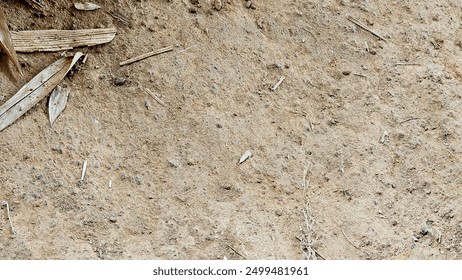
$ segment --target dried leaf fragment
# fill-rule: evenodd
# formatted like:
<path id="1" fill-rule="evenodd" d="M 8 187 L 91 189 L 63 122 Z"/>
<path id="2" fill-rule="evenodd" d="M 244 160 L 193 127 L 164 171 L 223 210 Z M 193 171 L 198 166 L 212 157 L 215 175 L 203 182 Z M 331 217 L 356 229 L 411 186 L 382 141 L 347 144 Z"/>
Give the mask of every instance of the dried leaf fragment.
<path id="1" fill-rule="evenodd" d="M 117 32 L 115 28 L 102 28 L 98 29 L 90 29 L 68 30 L 35 30 L 12 32 L 11 37 L 14 45 L 17 52 L 53 51 L 57 51 L 70 50 L 76 47 L 88 46 L 92 46 L 107 43 L 113 40 Z"/>
<path id="2" fill-rule="evenodd" d="M 43 70 L 25 85 L 11 98 L 2 105 L 0 107 L 0 132 L 24 114 L 37 103 L 41 100 L 57 86 L 77 62 L 85 54 L 78 52 L 72 57 L 65 57 L 58 60 Z"/>
<path id="3" fill-rule="evenodd" d="M 245 161 L 251 157 L 252 157 L 252 152 L 250 151 L 246 151 L 241 157 L 239 161 L 239 164 L 243 163 Z"/>
<path id="4" fill-rule="evenodd" d="M 8 56 L 20 73 L 23 76 L 22 71 L 17 56 L 10 34 L 10 32 L 8 28 L 7 21 L 4 13 L 2 9 L 0 7 L 0 48 L 4 50 Z"/>
<path id="5" fill-rule="evenodd" d="M 68 94 L 68 90 L 58 85 L 53 91 L 50 96 L 49 103 L 49 116 L 50 124 L 53 125 L 56 120 L 65 108 L 67 103 L 69 92 Z"/>
<path id="6" fill-rule="evenodd" d="M 98 5 L 90 2 L 85 2 L 87 3 L 74 3 L 74 6 L 77 10 L 90 11 L 96 10 L 101 8 L 102 7 Z"/>

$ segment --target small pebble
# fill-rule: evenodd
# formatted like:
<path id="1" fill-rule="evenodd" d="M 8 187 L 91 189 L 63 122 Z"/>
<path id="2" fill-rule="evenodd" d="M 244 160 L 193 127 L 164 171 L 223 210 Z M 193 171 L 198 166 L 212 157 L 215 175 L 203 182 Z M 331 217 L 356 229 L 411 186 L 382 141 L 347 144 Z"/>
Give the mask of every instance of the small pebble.
<path id="1" fill-rule="evenodd" d="M 118 77 L 114 79 L 114 83 L 116 86 L 120 86 L 124 85 L 127 81 L 128 80 L 122 77 Z"/>
<path id="2" fill-rule="evenodd" d="M 214 8 L 218 11 L 220 11 L 222 9 L 223 5 L 222 0 L 215 0 Z"/>
<path id="3" fill-rule="evenodd" d="M 263 29 L 264 25 L 264 20 L 261 18 L 259 18 L 256 22 L 258 28 Z"/>
<path id="4" fill-rule="evenodd" d="M 251 8 L 252 4 L 252 2 L 251 1 L 247 1 L 246 3 L 246 7 L 249 8 Z"/>
<path id="5" fill-rule="evenodd" d="M 136 175 L 134 178 L 134 180 L 137 185 L 141 185 L 142 181 L 142 177 L 140 175 Z"/>
<path id="6" fill-rule="evenodd" d="M 279 210 L 276 210 L 276 215 L 278 216 L 282 216 L 283 212 L 281 209 L 277 209 Z"/>
<path id="7" fill-rule="evenodd" d="M 428 228 L 424 227 L 422 227 L 420 232 L 422 236 L 423 235 L 424 236 L 428 234 L 429 230 L 428 232 Z"/>
<path id="8" fill-rule="evenodd" d="M 180 165 L 179 161 L 175 159 L 172 159 L 168 160 L 168 161 L 171 167 L 178 168 Z"/>
<path id="9" fill-rule="evenodd" d="M 114 216 L 113 216 L 109 218 L 110 222 L 115 223 L 117 222 L 117 218 Z"/>

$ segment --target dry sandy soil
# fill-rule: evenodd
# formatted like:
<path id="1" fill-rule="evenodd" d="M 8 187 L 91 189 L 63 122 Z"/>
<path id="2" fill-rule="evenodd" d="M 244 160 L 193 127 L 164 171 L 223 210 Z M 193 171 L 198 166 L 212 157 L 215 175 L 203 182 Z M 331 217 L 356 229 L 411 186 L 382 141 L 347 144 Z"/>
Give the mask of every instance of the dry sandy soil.
<path id="1" fill-rule="evenodd" d="M 48 0 L 46 12 L 38 12 L 22 2 L 1 0 L 0 4 L 8 18 L 11 30 L 64 29 L 115 27 L 118 33 L 112 43 L 77 50 L 90 54 L 86 64 L 62 83 L 71 91 L 68 106 L 52 128 L 47 120 L 47 99 L 41 102 L 0 134 L 0 200 L 8 201 L 16 236 L 12 235 L 5 206 L 0 214 L 0 259 L 260 259 L 462 259 L 462 144 L 462 80 L 461 1 L 254 0 L 254 9 L 247 8 L 244 0 L 225 1 L 222 10 L 216 10 L 211 0 L 93 1 L 104 8 L 91 12 L 75 11 L 71 1 Z M 0 103 L 5 102 L 28 80 L 61 56 L 60 53 L 18 54 L 26 77 L 15 79 L 13 66 L 3 53 L 0 62 Z M 122 68 L 117 64 L 127 58 L 170 45 L 175 50 Z M 384 41 L 349 21 L 350 15 L 384 37 Z M 111 16 L 108 12 L 116 12 L 130 20 L 130 25 Z M 237 163 L 247 149 L 254 155 L 242 164 Z M 158 104 L 147 92 L 146 88 L 158 95 L 165 105 Z M 84 181 L 79 181 L 85 159 L 89 164 Z M 286 78 L 275 91 L 269 90 L 282 76 Z M 123 86 L 114 85 L 114 78 L 127 78 Z"/>

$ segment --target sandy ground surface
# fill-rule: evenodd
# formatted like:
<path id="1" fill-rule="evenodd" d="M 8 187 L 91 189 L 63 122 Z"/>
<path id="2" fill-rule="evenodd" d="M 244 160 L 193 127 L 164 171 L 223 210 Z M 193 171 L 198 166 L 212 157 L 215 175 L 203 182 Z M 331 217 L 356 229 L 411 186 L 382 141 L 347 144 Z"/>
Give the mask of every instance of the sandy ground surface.
<path id="1" fill-rule="evenodd" d="M 75 11 L 70 0 L 47 1 L 46 13 L 38 12 L 20 1 L 0 1 L 12 30 L 100 28 L 115 27 L 118 32 L 113 42 L 105 45 L 78 49 L 90 56 L 77 73 L 62 82 L 71 91 L 68 106 L 52 128 L 47 120 L 47 100 L 42 101 L 12 125 L 0 133 L 0 200 L 9 202 L 11 219 L 17 236 L 13 237 L 4 206 L 0 214 L 0 259 L 251 259 L 462 259 L 461 125 L 462 121 L 462 58 L 461 1 L 356 1 L 254 0 L 250 9 L 244 0 L 223 1 L 223 8 L 218 12 L 211 0 L 106 1 L 94 0 L 102 9 L 91 12 Z M 5 102 L 28 80 L 61 56 L 60 53 L 18 54 L 26 77 L 15 79 L 13 66 L 2 53 L 0 61 L 0 103 Z M 175 50 L 122 68 L 117 64 L 127 58 L 170 45 Z M 384 37 L 383 41 L 349 21 L 349 15 Z M 247 149 L 254 155 L 242 164 L 237 163 Z M 85 159 L 89 164 L 84 181 L 79 182 Z M 147 88 L 160 97 L 164 107 L 147 93 Z M 129 19 L 129 24 L 111 16 L 110 11 Z M 274 92 L 270 90 L 282 76 L 286 78 Z M 125 85 L 114 85 L 115 78 L 126 78 Z"/>

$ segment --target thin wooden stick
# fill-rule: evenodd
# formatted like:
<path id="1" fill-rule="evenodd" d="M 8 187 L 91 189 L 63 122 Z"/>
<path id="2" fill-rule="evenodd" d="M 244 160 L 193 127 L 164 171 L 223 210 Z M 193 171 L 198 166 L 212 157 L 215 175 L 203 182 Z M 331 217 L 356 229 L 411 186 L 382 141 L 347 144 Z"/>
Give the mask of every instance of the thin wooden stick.
<path id="1" fill-rule="evenodd" d="M 148 89 L 146 89 L 150 96 L 154 99 L 161 105 L 165 107 L 166 106 L 164 102 L 152 92 Z"/>
<path id="2" fill-rule="evenodd" d="M 147 58 L 153 56 L 161 54 L 166 52 L 173 51 L 173 46 L 169 46 L 169 47 L 162 48 L 158 50 L 146 53 L 135 57 L 127 60 L 120 63 L 118 64 L 121 66 L 127 65 L 133 63 Z"/>
<path id="3" fill-rule="evenodd" d="M 80 181 L 83 181 L 85 177 L 87 168 L 87 160 L 85 160 L 83 164 L 82 173 L 81 172 L 81 177 Z"/>
<path id="4" fill-rule="evenodd" d="M 359 246 L 355 245 L 348 237 L 344 231 L 345 230 L 341 229 L 342 232 L 345 237 L 349 242 L 349 243 L 355 247 L 357 249 L 359 249 Z"/>
<path id="5" fill-rule="evenodd" d="M 131 26 L 131 22 L 130 19 L 127 18 L 121 14 L 117 12 L 105 12 L 108 14 L 112 17 L 118 20 L 122 23 L 127 26 Z"/>
<path id="6" fill-rule="evenodd" d="M 5 208 L 6 206 L 7 214 L 7 215 L 9 222 L 13 235 L 14 236 L 16 236 L 16 233 L 13 226 L 12 221 L 10 214 L 9 205 L 7 201 L 2 201 L 2 204 Z"/>
<path id="7" fill-rule="evenodd" d="M 271 91 L 272 91 L 274 92 L 282 83 L 285 79 L 285 78 L 283 75 L 279 80 L 271 89 Z"/>
<path id="8" fill-rule="evenodd" d="M 418 63 L 395 63 L 394 66 L 420 66 L 420 64 Z"/>
<path id="9" fill-rule="evenodd" d="M 235 253 L 244 259 L 246 259 L 246 257 L 245 257 L 236 250 L 231 246 L 229 244 L 225 243 L 225 245 Z"/>
<path id="10" fill-rule="evenodd" d="M 386 39 L 378 33 L 368 28 L 364 25 L 352 17 L 350 16 L 349 15 L 347 19 L 356 25 L 365 30 L 369 32 L 380 39 L 384 41 L 386 41 Z"/>

